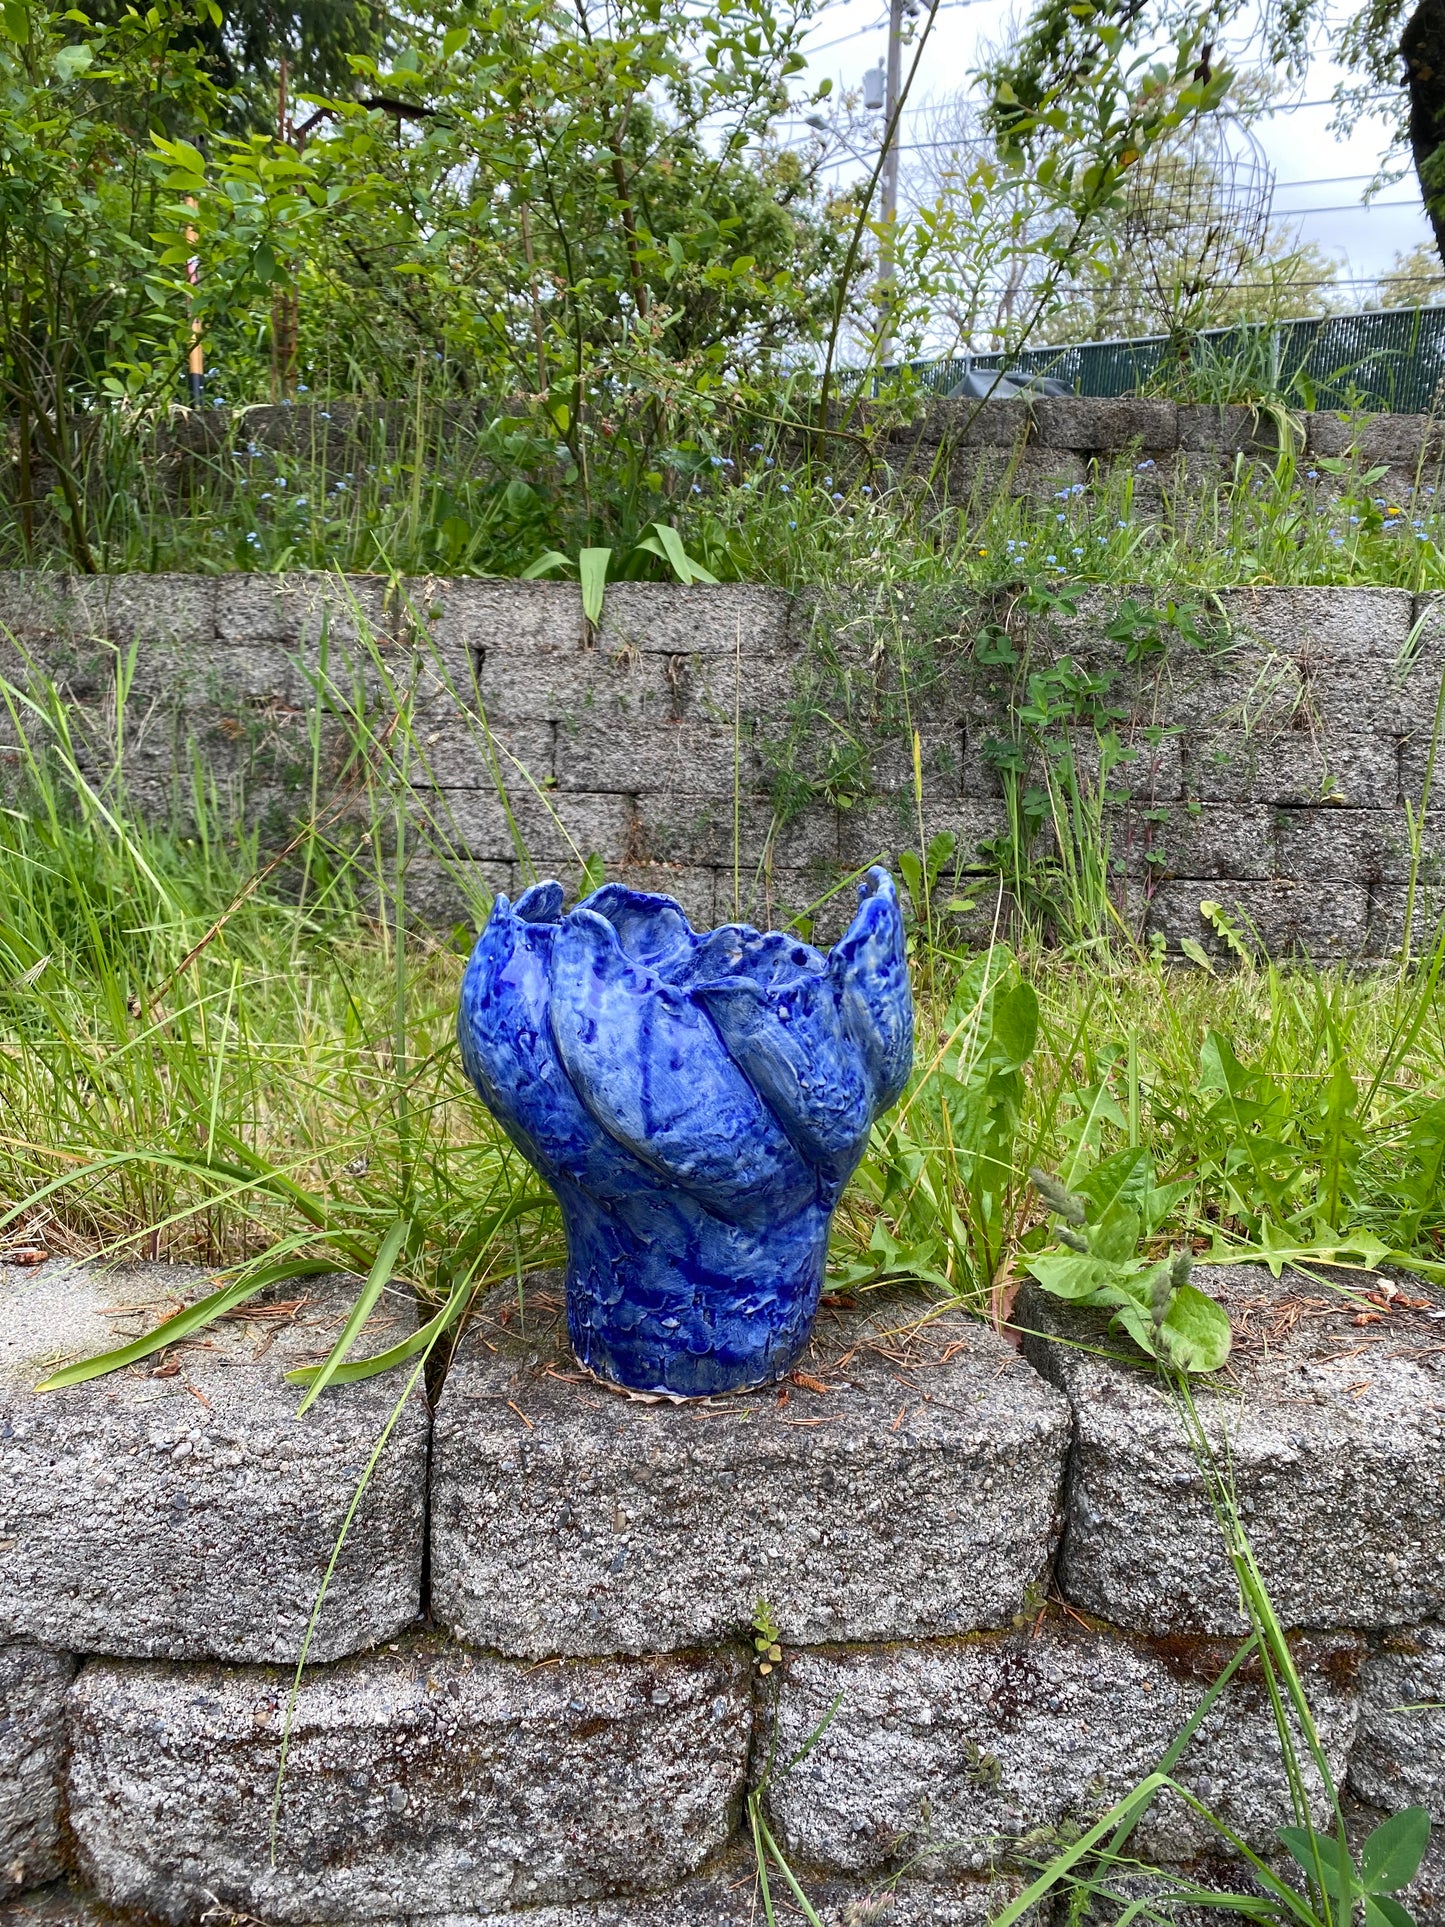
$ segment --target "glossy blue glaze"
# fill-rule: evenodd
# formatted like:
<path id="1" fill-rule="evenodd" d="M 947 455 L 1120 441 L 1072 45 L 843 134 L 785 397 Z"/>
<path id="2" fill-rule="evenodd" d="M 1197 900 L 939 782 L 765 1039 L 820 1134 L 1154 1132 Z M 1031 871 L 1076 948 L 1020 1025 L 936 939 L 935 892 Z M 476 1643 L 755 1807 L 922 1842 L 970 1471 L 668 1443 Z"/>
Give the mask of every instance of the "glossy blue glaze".
<path id="1" fill-rule="evenodd" d="M 457 1028 L 464 1067 L 483 1099 L 558 1196 L 568 1237 L 568 1328 L 579 1361 L 605 1379 L 636 1389 L 698 1396 L 741 1389 L 784 1375 L 806 1342 L 821 1290 L 832 1209 L 865 1148 L 873 1120 L 902 1093 L 912 1062 L 912 1008 L 901 916 L 891 877 L 875 867 L 860 888 L 861 905 L 849 931 L 827 956 L 797 939 L 733 924 L 699 936 L 673 900 L 606 885 L 563 916 L 560 884 L 537 884 L 512 904 L 501 894 L 471 956 L 462 989 Z"/>

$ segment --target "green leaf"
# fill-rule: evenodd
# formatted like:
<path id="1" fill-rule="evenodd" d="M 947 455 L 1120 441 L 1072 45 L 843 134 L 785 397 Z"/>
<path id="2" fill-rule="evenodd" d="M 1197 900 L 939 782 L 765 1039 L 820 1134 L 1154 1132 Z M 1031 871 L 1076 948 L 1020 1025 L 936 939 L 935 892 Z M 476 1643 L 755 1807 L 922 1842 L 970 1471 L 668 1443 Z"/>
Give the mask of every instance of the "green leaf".
<path id="1" fill-rule="evenodd" d="M 1118 1268 L 1110 1261 L 1085 1255 L 1065 1252 L 1047 1252 L 1028 1259 L 1024 1267 L 1047 1292 L 1063 1300 L 1078 1303 L 1097 1302 L 1097 1293 L 1114 1285 Z"/>
<path id="2" fill-rule="evenodd" d="M 545 549 L 521 573 L 521 579 L 530 580 L 558 570 L 572 570 L 574 565 L 570 557 L 554 549 Z"/>
<path id="3" fill-rule="evenodd" d="M 1278 1836 L 1291 1855 L 1310 1878 L 1318 1880 L 1332 1899 L 1343 1908 L 1348 1907 L 1357 1887 L 1354 1869 L 1347 1852 L 1333 1836 L 1316 1832 L 1312 1829 L 1292 1826 L 1279 1829 Z"/>
<path id="4" fill-rule="evenodd" d="M 578 558 L 578 572 L 581 585 L 584 617 L 595 626 L 600 622 L 603 610 L 606 583 L 612 555 L 611 547 L 581 548 Z"/>
<path id="5" fill-rule="evenodd" d="M 355 1342 L 391 1277 L 394 1264 L 411 1230 L 410 1219 L 402 1219 L 393 1224 L 385 1238 L 363 1286 L 328 1357 L 319 1369 L 298 1409 L 297 1417 L 304 1415 L 333 1377 Z"/>
<path id="6" fill-rule="evenodd" d="M 1152 1158 L 1143 1145 L 1125 1148 L 1102 1160 L 1075 1183 L 1077 1191 L 1097 1206 L 1096 1216 L 1101 1219 L 1116 1201 L 1138 1202 L 1153 1174 Z"/>
<path id="7" fill-rule="evenodd" d="M 672 568 L 677 580 L 684 585 L 701 582 L 715 585 L 717 578 L 687 553 L 679 533 L 673 525 L 654 522 L 652 526 L 661 552 Z M 650 543 L 642 545 L 652 548 L 654 554 L 660 551 Z"/>
<path id="8" fill-rule="evenodd" d="M 1180 1370 L 1191 1373 L 1218 1371 L 1228 1359 L 1232 1344 L 1232 1335 L 1228 1317 L 1218 1302 L 1193 1284 L 1184 1284 L 1174 1292 L 1162 1328 L 1171 1360 Z"/>
<path id="9" fill-rule="evenodd" d="M 335 1267 L 318 1260 L 306 1259 L 262 1267 L 168 1318 L 147 1334 L 119 1348 L 67 1366 L 49 1376 L 36 1387 L 37 1392 L 47 1392 L 85 1382 L 126 1367 L 198 1331 L 241 1304 L 286 1280 L 331 1272 Z"/>
<path id="10" fill-rule="evenodd" d="M 1117 1266 L 1126 1264 L 1137 1256 L 1142 1221 L 1139 1213 L 1126 1203 L 1116 1202 L 1087 1233 L 1091 1255 Z"/>
<path id="11" fill-rule="evenodd" d="M 469 28 L 464 25 L 457 25 L 447 30 L 442 43 L 442 60 L 449 61 L 465 45 L 469 34 Z"/>
<path id="12" fill-rule="evenodd" d="M 1393 1815 L 1372 1831 L 1364 1843 L 1360 1855 L 1361 1882 L 1366 1889 L 1376 1894 L 1395 1892 L 1407 1886 L 1417 1873 L 1429 1844 L 1431 1825 L 1429 1813 L 1423 1806 L 1412 1806 Z"/>
<path id="13" fill-rule="evenodd" d="M 1009 989 L 999 992 L 995 999 L 993 1013 L 992 1041 L 1003 1057 L 1005 1070 L 1020 1069 L 1032 1055 L 1037 1040 L 1039 1009 L 1037 997 L 1031 985 L 1021 982 Z"/>
<path id="14" fill-rule="evenodd" d="M 93 64 L 94 56 L 92 49 L 85 44 L 72 44 L 59 48 L 53 58 L 54 69 L 62 83 L 70 83 Z"/>
<path id="15" fill-rule="evenodd" d="M 1364 1927 L 1415 1927 L 1414 1917 L 1400 1902 L 1384 1894 L 1366 1894 L 1364 1908 Z"/>

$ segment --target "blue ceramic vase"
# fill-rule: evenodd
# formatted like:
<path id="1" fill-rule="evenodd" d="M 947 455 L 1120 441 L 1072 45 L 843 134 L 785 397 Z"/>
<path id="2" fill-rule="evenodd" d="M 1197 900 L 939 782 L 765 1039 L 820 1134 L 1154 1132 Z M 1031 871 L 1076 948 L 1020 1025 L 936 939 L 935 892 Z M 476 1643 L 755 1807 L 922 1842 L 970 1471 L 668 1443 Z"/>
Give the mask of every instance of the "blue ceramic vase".
<path id="1" fill-rule="evenodd" d="M 869 870 L 853 926 L 827 956 L 795 938 L 732 924 L 698 935 L 674 900 L 607 884 L 562 916 L 562 886 L 541 882 L 513 903 L 499 894 L 465 972 L 457 1025 L 464 1068 L 485 1102 L 557 1195 L 566 1228 L 568 1333 L 579 1362 L 605 1380 L 637 1390 L 697 1396 L 741 1390 L 784 1375 L 806 1342 L 822 1288 L 832 1210 L 864 1151 L 872 1123 L 902 1092 L 912 1065 L 912 1009 L 902 922 L 892 878 L 880 868 Z"/>

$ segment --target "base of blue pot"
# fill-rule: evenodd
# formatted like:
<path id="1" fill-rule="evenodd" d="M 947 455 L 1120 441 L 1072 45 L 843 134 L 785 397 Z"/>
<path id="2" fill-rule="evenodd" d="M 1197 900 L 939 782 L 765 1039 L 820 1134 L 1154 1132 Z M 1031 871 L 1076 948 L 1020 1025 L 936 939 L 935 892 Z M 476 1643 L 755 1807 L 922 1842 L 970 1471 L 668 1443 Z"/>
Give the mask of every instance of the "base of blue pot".
<path id="1" fill-rule="evenodd" d="M 780 1225 L 754 1230 L 672 1217 L 664 1226 L 627 1224 L 589 1209 L 577 1210 L 569 1197 L 563 1201 L 569 1248 L 566 1289 L 569 1338 L 578 1363 L 599 1378 L 625 1390 L 691 1398 L 752 1391 L 786 1376 L 807 1346 L 823 1283 L 831 1212 L 817 1206 Z"/>

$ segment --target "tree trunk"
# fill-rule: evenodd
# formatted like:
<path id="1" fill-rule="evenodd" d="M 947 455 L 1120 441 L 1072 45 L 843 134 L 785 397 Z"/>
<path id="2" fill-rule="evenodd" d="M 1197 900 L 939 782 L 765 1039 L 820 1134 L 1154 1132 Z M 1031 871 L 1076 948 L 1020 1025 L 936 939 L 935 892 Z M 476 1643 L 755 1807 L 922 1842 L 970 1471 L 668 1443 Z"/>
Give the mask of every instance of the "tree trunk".
<path id="1" fill-rule="evenodd" d="M 1445 265 L 1445 182 L 1431 162 L 1445 143 L 1445 0 L 1420 0 L 1403 31 L 1399 50 L 1405 63 L 1409 105 L 1408 130 L 1414 162 L 1438 251 Z"/>

